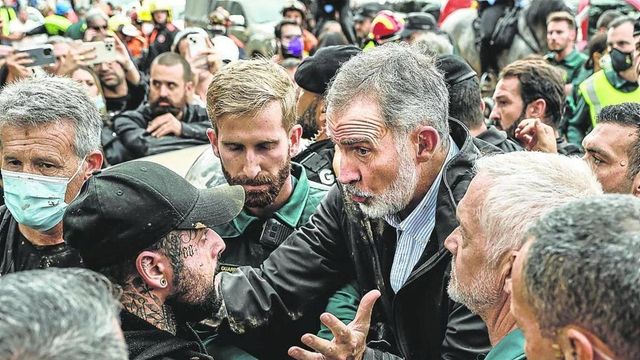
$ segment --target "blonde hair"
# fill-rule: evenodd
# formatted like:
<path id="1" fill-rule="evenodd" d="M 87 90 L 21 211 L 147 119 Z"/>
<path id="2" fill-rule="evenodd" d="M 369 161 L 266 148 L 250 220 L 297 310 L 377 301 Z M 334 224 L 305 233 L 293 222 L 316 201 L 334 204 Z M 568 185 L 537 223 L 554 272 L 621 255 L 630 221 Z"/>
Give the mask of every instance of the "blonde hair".
<path id="1" fill-rule="evenodd" d="M 274 101 L 279 102 L 282 113 L 282 125 L 287 132 L 296 124 L 296 97 L 295 88 L 289 76 L 282 67 L 266 59 L 252 59 L 233 62 L 223 68 L 215 74 L 207 92 L 207 112 L 211 121 L 213 129 L 217 132 L 217 123 L 224 117 L 238 118 L 247 116 L 252 117 Z"/>

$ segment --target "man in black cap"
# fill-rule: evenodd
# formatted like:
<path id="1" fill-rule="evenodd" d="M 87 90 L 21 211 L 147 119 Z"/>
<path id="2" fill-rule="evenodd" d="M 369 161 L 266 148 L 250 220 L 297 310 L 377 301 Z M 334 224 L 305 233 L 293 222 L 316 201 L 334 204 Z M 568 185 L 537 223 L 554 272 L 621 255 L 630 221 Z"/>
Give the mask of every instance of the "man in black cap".
<path id="1" fill-rule="evenodd" d="M 309 180 L 332 186 L 335 182 L 335 175 L 332 164 L 335 152 L 334 145 L 325 132 L 325 100 L 324 95 L 328 88 L 330 82 L 342 64 L 361 51 L 358 47 L 351 45 L 329 46 L 319 49 L 314 55 L 305 59 L 299 66 L 295 74 L 295 80 L 300 89 L 297 105 L 298 124 L 302 125 L 303 131 L 302 137 L 316 141 L 292 159 L 305 167 Z"/>
<path id="2" fill-rule="evenodd" d="M 444 73 L 449 93 L 449 116 L 459 120 L 467 126 L 471 135 L 476 138 L 480 139 L 493 145 L 499 148 L 504 152 L 518 151 L 523 150 L 521 146 L 508 138 L 505 132 L 499 130 L 493 125 L 487 126 L 483 114 L 485 105 L 481 98 L 480 86 L 478 77 L 476 73 L 466 61 L 460 57 L 455 55 L 443 55 L 438 58 L 438 67 Z"/>
<path id="3" fill-rule="evenodd" d="M 437 30 L 437 22 L 433 15 L 426 13 L 418 12 L 414 12 L 408 14 L 406 18 L 405 26 L 401 34 L 401 38 L 411 44 L 417 35 L 423 32 L 433 32 Z"/>
<path id="4" fill-rule="evenodd" d="M 354 28 L 358 43 L 362 45 L 368 36 L 371 31 L 372 20 L 376 15 L 382 8 L 379 4 L 375 3 L 367 3 L 357 10 L 354 16 Z"/>
<path id="5" fill-rule="evenodd" d="M 210 359 L 196 335 L 186 322 L 200 320 L 220 307 L 220 301 L 214 290 L 214 278 L 218 264 L 217 259 L 225 248 L 224 242 L 210 227 L 229 222 L 240 212 L 244 203 L 244 192 L 241 186 L 226 187 L 198 190 L 171 170 L 151 162 L 133 161 L 117 165 L 97 173 L 86 183 L 80 195 L 68 208 L 64 218 L 65 241 L 80 252 L 88 268 L 103 273 L 123 288 L 121 320 L 130 359 L 173 358 L 193 358 Z"/>

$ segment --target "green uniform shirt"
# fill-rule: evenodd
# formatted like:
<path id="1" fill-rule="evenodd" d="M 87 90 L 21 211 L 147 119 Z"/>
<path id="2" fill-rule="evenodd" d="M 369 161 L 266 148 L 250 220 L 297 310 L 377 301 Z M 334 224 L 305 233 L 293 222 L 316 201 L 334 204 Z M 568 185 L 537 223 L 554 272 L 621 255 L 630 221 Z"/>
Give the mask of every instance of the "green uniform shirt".
<path id="1" fill-rule="evenodd" d="M 508 334 L 498 343 L 492 349 L 483 360 L 522 360 L 526 359 L 525 352 L 524 354 L 525 340 L 524 335 L 520 329 L 515 329 Z"/>
<path id="2" fill-rule="evenodd" d="M 555 58 L 556 54 L 555 52 L 551 52 L 545 55 L 545 59 L 552 65 L 561 67 L 566 73 L 564 79 L 566 84 L 573 83 L 574 79 L 577 77 L 580 72 L 582 67 L 588 58 L 586 55 L 574 49 L 570 54 L 563 59 L 559 61 Z"/>
<path id="3" fill-rule="evenodd" d="M 239 266 L 249 265 L 257 268 L 281 242 L 275 239 L 283 240 L 285 236 L 306 223 L 325 195 L 329 188 L 323 185 L 308 181 L 304 168 L 298 164 L 292 162 L 292 178 L 294 187 L 293 192 L 287 202 L 269 219 L 261 219 L 252 215 L 245 209 L 229 223 L 213 228 L 225 241 L 226 249 L 221 256 L 220 263 L 220 270 L 232 272 Z"/>

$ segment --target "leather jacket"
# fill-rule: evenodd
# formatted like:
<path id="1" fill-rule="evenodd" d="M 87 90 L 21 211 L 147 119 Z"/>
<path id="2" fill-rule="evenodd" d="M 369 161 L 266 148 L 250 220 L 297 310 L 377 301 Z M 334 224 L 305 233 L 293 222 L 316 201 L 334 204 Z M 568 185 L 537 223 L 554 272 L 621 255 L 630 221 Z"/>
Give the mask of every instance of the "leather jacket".
<path id="1" fill-rule="evenodd" d="M 480 318 L 461 305 L 450 300 L 446 290 L 449 279 L 451 255 L 444 246 L 444 240 L 458 225 L 455 216 L 456 206 L 465 193 L 473 175 L 472 169 L 474 162 L 481 154 L 464 126 L 452 118 L 451 123 L 451 135 L 461 151 L 446 164 L 438 194 L 435 228 L 422 256 L 403 286 L 396 294 L 390 289 L 389 276 L 395 250 L 396 230 L 381 219 L 368 219 L 343 192 L 340 183 L 333 187 L 306 225 L 294 232 L 259 268 L 241 267 L 233 274 L 222 274 L 219 290 L 224 302 L 222 311 L 213 317 L 227 325 L 237 334 L 270 322 L 299 318 L 312 303 L 326 299 L 348 281 L 355 279 L 363 294 L 373 289 L 379 289 L 382 295 L 374 308 L 365 359 L 389 359 L 400 357 L 407 359 L 473 359 L 488 352 L 490 348 L 486 327 Z"/>

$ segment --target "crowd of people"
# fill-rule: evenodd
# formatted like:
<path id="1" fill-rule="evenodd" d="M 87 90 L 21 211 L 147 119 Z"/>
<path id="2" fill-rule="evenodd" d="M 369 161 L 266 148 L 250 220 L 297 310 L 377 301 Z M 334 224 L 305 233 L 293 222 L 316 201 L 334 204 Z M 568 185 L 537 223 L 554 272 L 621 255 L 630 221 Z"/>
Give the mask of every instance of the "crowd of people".
<path id="1" fill-rule="evenodd" d="M 150 0 L 128 10 L 100 1 L 7 1 L 0 7 L 0 139 L 2 200 L 0 211 L 0 359 L 408 359 L 512 360 L 519 359 L 636 359 L 640 354 L 640 88 L 640 20 L 612 9 L 601 14 L 584 50 L 578 47 L 578 16 L 560 0 L 461 2 L 460 12 L 478 14 L 470 46 L 449 25 L 461 18 L 428 6 L 403 12 L 375 1 L 352 8 L 347 0 L 283 1 L 271 56 L 252 56 L 232 31 L 231 9 L 213 6 L 208 27 L 178 27 L 170 1 Z M 209 144 L 184 176 L 146 157 Z M 529 52 L 518 52 L 517 35 Z M 503 37 L 515 30 L 506 46 Z"/>

